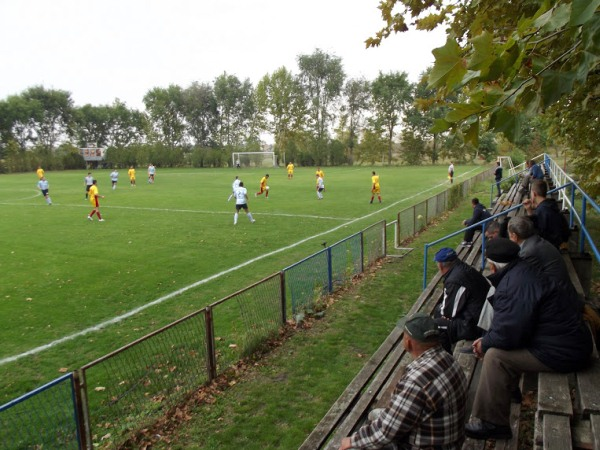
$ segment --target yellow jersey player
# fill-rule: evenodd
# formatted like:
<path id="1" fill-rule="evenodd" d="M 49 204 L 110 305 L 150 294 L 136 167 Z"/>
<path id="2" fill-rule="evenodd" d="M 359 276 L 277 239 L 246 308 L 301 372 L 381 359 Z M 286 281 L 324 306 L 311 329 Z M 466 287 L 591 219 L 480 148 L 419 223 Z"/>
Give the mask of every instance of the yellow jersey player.
<path id="1" fill-rule="evenodd" d="M 136 172 L 134 167 L 130 165 L 130 169 L 128 171 L 128 175 L 130 182 L 130 186 L 136 187 Z"/>
<path id="2" fill-rule="evenodd" d="M 380 184 L 379 177 L 374 170 L 373 172 L 372 170 L 372 175 L 371 179 L 372 183 L 372 190 L 371 188 L 372 195 L 370 201 L 372 205 L 375 195 L 377 195 L 380 204 L 382 201 L 380 193 Z"/>
<path id="3" fill-rule="evenodd" d="M 255 197 L 262 194 L 263 192 L 265 193 L 265 197 L 268 198 L 269 194 L 269 186 L 267 185 L 267 181 L 269 177 L 269 174 L 266 174 L 265 176 L 261 178 L 260 183 L 259 192 L 255 193 Z"/>
<path id="4" fill-rule="evenodd" d="M 38 169 L 36 171 L 38 178 L 39 179 L 41 180 L 44 176 L 45 174 L 44 169 L 40 166 L 38 166 Z"/>
<path id="5" fill-rule="evenodd" d="M 288 179 L 292 179 L 294 174 L 294 166 L 293 162 L 290 162 L 287 166 L 287 173 Z"/>
<path id="6" fill-rule="evenodd" d="M 99 202 L 98 198 L 103 198 L 105 197 L 100 195 L 97 186 L 97 180 L 94 179 L 92 184 L 88 192 L 89 200 L 93 207 L 93 209 L 89 215 L 87 216 L 88 220 L 93 221 L 92 215 L 97 214 L 98 218 L 100 222 L 104 222 L 104 219 L 102 219 L 99 208 L 100 208 Z"/>
<path id="7" fill-rule="evenodd" d="M 318 168 L 317 166 L 316 175 L 322 177 L 320 178 L 324 178 L 324 173 L 319 166 Z"/>

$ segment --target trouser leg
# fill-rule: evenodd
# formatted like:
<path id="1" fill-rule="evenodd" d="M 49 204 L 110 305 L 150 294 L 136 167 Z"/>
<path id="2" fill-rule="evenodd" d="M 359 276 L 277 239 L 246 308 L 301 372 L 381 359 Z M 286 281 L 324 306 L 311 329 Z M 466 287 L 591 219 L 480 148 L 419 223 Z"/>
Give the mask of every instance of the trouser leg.
<path id="1" fill-rule="evenodd" d="M 497 425 L 509 425 L 511 397 L 511 392 L 517 387 L 521 374 L 525 372 L 548 372 L 553 371 L 543 364 L 528 351 L 524 349 L 508 351 L 492 348 L 486 352 L 473 405 L 472 416 Z"/>

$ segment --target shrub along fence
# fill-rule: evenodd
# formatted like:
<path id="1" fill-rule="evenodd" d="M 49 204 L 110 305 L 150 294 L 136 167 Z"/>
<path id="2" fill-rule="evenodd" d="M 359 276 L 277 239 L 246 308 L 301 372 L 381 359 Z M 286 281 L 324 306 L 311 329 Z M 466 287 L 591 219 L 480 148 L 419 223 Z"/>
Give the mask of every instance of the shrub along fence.
<path id="1" fill-rule="evenodd" d="M 0 448 L 107 448 L 119 446 L 131 431 L 145 428 L 199 387 L 209 382 L 269 342 L 286 322 L 290 308 L 293 316 L 320 311 L 322 298 L 350 282 L 352 278 L 386 254 L 386 221 L 381 221 L 320 251 L 289 267 L 133 342 L 66 375 L 0 407 Z M 470 179 L 398 214 L 398 226 L 404 234 L 407 230 L 419 231 L 419 216 L 426 217 L 425 224 L 445 211 L 454 195 L 458 198 L 466 196 L 475 180 Z M 405 217 L 412 217 L 412 227 L 399 224 L 407 221 Z M 484 180 L 486 174 L 473 177 Z"/>

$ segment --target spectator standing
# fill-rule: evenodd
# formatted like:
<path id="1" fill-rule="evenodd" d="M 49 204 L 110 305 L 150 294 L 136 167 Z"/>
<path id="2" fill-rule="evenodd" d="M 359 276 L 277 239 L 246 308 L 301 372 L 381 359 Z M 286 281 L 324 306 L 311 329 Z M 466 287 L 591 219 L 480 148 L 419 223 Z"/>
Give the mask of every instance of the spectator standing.
<path id="1" fill-rule="evenodd" d="M 473 267 L 460 260 L 456 252 L 450 248 L 442 248 L 435 255 L 434 260 L 444 280 L 444 286 L 442 302 L 435 308 L 433 316 L 440 330 L 440 338 L 441 344 L 446 351 L 451 352 L 451 345 L 462 339 L 474 339 L 481 336 L 481 330 L 477 326 L 483 305 L 491 286 L 485 277 Z"/>
<path id="2" fill-rule="evenodd" d="M 45 199 L 45 200 L 48 205 L 52 205 L 52 201 L 49 195 L 49 183 L 46 178 L 42 176 L 37 185 Z"/>
<path id="3" fill-rule="evenodd" d="M 484 359 L 472 411 L 472 419 L 466 426 L 466 436 L 477 439 L 508 439 L 513 436 L 509 423 L 511 394 L 517 387 L 521 374 L 525 372 L 568 372 L 580 370 L 587 366 L 592 349 L 592 337 L 582 319 L 581 307 L 574 290 L 565 289 L 550 279 L 540 276 L 538 271 L 527 262 L 519 258 L 520 247 L 509 239 L 498 238 L 489 242 L 486 248 L 486 256 L 492 272 L 498 275 L 494 279 L 496 289 L 491 301 L 494 311 L 490 329 L 473 343 L 473 351 L 477 357 Z"/>
<path id="4" fill-rule="evenodd" d="M 322 194 L 325 188 L 323 178 L 321 177 L 317 174 L 316 177 L 316 188 L 317 196 L 318 200 L 324 199 L 323 198 L 323 194 Z"/>
<path id="5" fill-rule="evenodd" d="M 269 187 L 267 184 L 267 182 L 269 178 L 269 174 L 264 174 L 266 175 L 261 178 L 259 188 L 259 192 L 255 193 L 255 197 L 262 194 L 264 191 L 265 195 L 265 198 L 268 198 L 269 194 Z"/>
<path id="6" fill-rule="evenodd" d="M 234 195 L 236 199 L 236 210 L 234 214 L 234 225 L 237 225 L 238 218 L 240 209 L 243 209 L 251 223 L 256 222 L 252 215 L 249 211 L 248 204 L 248 199 L 247 190 L 244 186 L 243 182 L 240 182 L 238 186 L 234 191 Z"/>
<path id="7" fill-rule="evenodd" d="M 495 169 L 494 172 L 494 176 L 496 184 L 497 190 L 497 197 L 500 197 L 501 193 L 501 186 L 500 184 L 503 177 L 503 169 L 501 165 L 501 163 L 498 159 L 497 164 Z"/>
<path id="8" fill-rule="evenodd" d="M 352 435 L 341 440 L 340 449 L 434 448 L 453 450 L 460 449 L 464 440 L 464 424 L 466 412 L 467 390 L 467 383 L 463 370 L 454 358 L 439 345 L 439 332 L 433 319 L 426 314 L 416 313 L 406 321 L 403 338 L 403 344 L 406 350 L 414 359 L 407 367 L 402 377 L 398 382 L 387 406 L 381 410 L 373 410 L 369 416 L 376 416 Z"/>
<path id="9" fill-rule="evenodd" d="M 372 175 L 371 180 L 372 186 L 371 191 L 372 195 L 370 201 L 372 205 L 375 195 L 377 195 L 380 204 L 382 201 L 381 197 L 380 184 L 380 180 L 379 175 L 377 175 L 375 171 L 372 171 Z"/>
<path id="10" fill-rule="evenodd" d="M 88 176 L 84 177 L 85 195 L 85 199 L 88 199 L 89 194 L 88 194 L 90 189 L 93 184 L 94 179 L 90 171 L 87 175 Z"/>
<path id="11" fill-rule="evenodd" d="M 118 175 L 119 175 L 117 170 L 116 168 L 110 173 L 110 177 L 112 186 L 112 190 L 115 190 L 117 186 L 118 179 Z"/>
<path id="12" fill-rule="evenodd" d="M 561 212 L 555 199 L 546 197 L 548 188 L 547 183 L 543 180 L 534 180 L 531 185 L 531 198 L 524 201 L 523 204 L 527 213 L 531 218 L 540 236 L 558 248 L 567 243 L 570 236 L 570 231 L 568 223 L 565 217 Z"/>
<path id="13" fill-rule="evenodd" d="M 471 203 L 473 210 L 472 218 L 463 220 L 463 225 L 467 227 L 478 223 L 482 221 L 491 217 L 490 213 L 484 205 L 480 203 L 478 198 L 472 198 Z M 462 246 L 469 247 L 472 245 L 472 241 L 476 230 L 482 230 L 482 225 L 466 230 L 464 236 L 464 240 L 461 244 Z"/>
<path id="14" fill-rule="evenodd" d="M 449 166 L 448 169 L 448 179 L 449 179 L 451 184 L 453 183 L 454 173 L 454 165 L 452 161 L 451 161 Z"/>
<path id="15" fill-rule="evenodd" d="M 100 211 L 99 198 L 104 198 L 104 196 L 100 195 L 97 186 L 97 180 L 93 179 L 92 185 L 89 190 L 89 202 L 93 205 L 93 209 L 89 215 L 87 216 L 88 220 L 93 221 L 93 215 L 96 214 L 100 222 L 104 222 L 104 220 L 101 216 Z"/>

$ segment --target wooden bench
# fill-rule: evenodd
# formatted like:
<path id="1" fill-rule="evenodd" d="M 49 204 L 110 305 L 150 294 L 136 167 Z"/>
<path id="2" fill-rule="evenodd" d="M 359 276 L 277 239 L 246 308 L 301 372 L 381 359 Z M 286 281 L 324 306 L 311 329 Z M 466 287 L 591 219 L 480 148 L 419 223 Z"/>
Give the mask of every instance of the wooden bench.
<path id="1" fill-rule="evenodd" d="M 597 359 L 590 369 L 574 374 L 527 374 L 520 383 L 525 391 L 533 390 L 537 403 L 536 412 L 532 414 L 533 444 L 536 448 L 553 449 L 570 449 L 575 441 L 576 448 L 589 448 L 600 449 L 600 391 L 595 387 L 600 385 L 600 363 Z M 404 350 L 402 344 L 402 327 L 400 323 L 390 334 L 334 404 L 301 446 L 300 450 L 329 449 L 338 449 L 342 438 L 351 434 L 366 422 L 368 414 L 372 409 L 387 404 L 394 388 L 412 358 Z M 514 403 L 511 407 L 510 422 L 514 437 L 509 440 L 486 441 L 466 439 L 462 449 L 485 450 L 493 448 L 519 450 L 519 428 L 522 420 L 521 413 L 523 405 Z M 443 284 L 441 275 L 437 273 L 415 302 L 408 315 L 418 312 L 432 313 L 436 305 L 441 301 Z M 482 362 L 471 355 L 455 350 L 455 357 L 465 372 L 469 384 L 467 413 L 469 416 L 477 387 Z M 480 267 L 481 249 L 481 233 L 477 233 L 470 248 L 459 248 L 457 252 L 460 258 L 469 264 Z M 491 211 L 494 215 L 521 202 L 518 184 L 514 184 L 508 192 L 503 194 Z M 471 343 L 462 341 L 455 346 L 457 350 Z M 511 216 L 522 212 L 522 208 L 510 212 Z"/>

